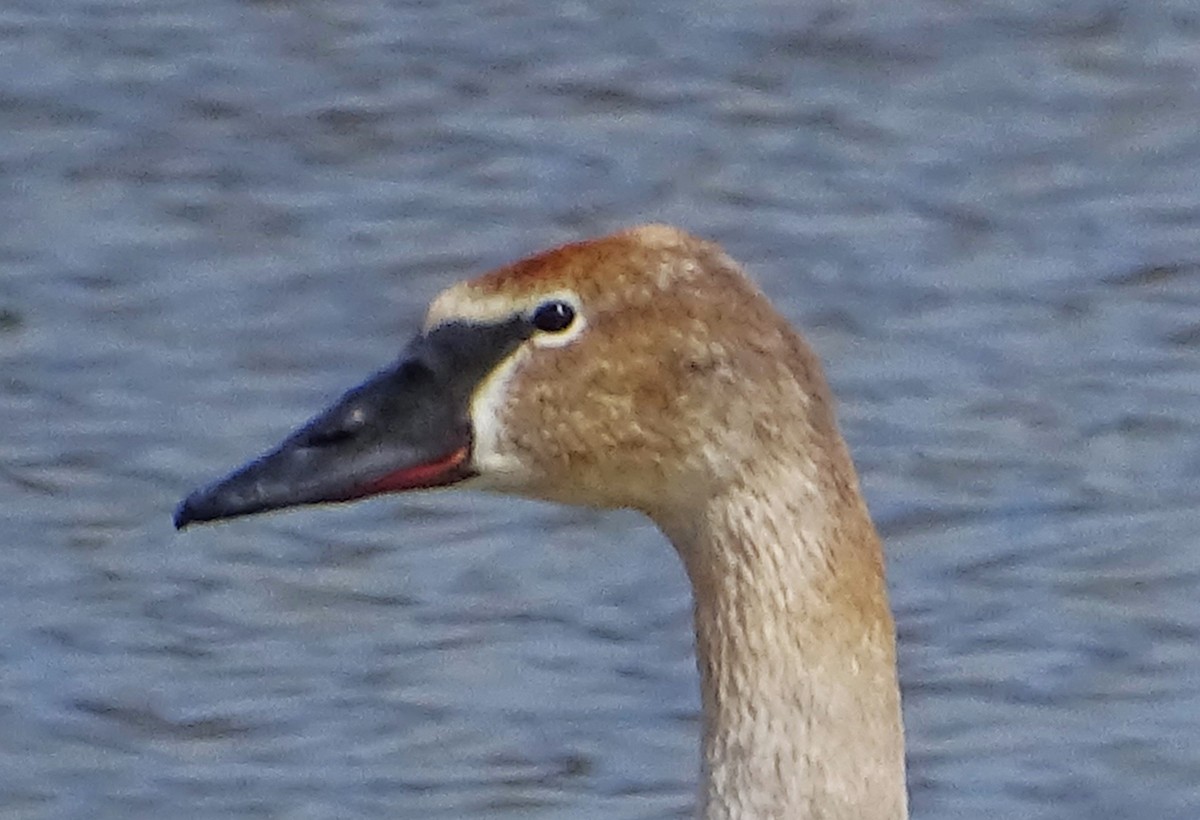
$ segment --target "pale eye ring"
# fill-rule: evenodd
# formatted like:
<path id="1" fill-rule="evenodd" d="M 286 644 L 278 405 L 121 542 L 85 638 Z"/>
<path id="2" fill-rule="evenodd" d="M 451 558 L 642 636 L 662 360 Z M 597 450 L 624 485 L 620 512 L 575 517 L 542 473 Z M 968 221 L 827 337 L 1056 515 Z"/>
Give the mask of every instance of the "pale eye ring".
<path id="1" fill-rule="evenodd" d="M 536 329 L 549 333 L 559 333 L 570 327 L 576 318 L 575 308 L 568 302 L 561 300 L 550 300 L 538 306 L 532 316 L 532 323 Z"/>

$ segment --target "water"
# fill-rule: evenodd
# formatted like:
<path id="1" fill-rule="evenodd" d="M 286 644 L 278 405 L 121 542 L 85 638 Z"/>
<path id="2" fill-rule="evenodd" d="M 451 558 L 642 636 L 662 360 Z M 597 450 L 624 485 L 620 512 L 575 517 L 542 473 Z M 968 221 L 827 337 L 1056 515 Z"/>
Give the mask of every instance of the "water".
<path id="1" fill-rule="evenodd" d="M 719 239 L 742 260 L 823 355 L 887 550 L 900 635 L 914 817 L 1189 818 L 1200 816 L 1200 517 L 1200 310 L 1200 13 L 1191 2 L 774 3 L 494 2 L 7 0 L 0 14 L 0 818 L 647 818 L 687 816 L 695 784 L 697 709 L 686 583 L 672 553 L 642 520 L 454 493 L 389 499 L 172 533 L 168 514 L 181 493 L 248 457 L 397 352 L 430 297 L 449 282 L 546 246 L 653 218 Z"/>

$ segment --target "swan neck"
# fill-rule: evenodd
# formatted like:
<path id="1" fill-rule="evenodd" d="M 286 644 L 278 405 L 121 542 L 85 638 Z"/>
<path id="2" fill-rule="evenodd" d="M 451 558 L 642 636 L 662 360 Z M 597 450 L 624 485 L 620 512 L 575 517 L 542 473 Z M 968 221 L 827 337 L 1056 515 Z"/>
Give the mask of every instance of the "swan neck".
<path id="1" fill-rule="evenodd" d="M 748 480 L 709 500 L 702 514 L 676 526 L 663 526 L 682 557 L 693 586 L 697 649 L 704 720 L 700 816 L 708 820 L 743 818 L 820 818 L 827 820 L 896 820 L 907 817 L 902 726 L 896 673 L 894 627 L 888 606 L 879 541 L 853 478 L 835 483 L 845 492 L 821 493 L 818 485 L 784 471 L 782 475 L 762 475 L 758 485 Z"/>

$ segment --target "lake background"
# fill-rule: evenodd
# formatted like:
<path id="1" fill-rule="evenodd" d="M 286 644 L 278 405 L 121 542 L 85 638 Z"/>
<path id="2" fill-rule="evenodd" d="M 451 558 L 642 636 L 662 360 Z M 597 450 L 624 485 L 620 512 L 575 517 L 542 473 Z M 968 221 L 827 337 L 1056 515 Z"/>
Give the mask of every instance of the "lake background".
<path id="1" fill-rule="evenodd" d="M 648 220 L 669 221 L 722 242 L 812 340 L 841 399 L 841 419 L 886 543 L 900 640 L 914 818 L 1200 818 L 1200 7 L 1190 0 L 1137 3 L 1061 0 L 839 2 L 384 2 L 380 0 L 5 0 L 0 14 L 0 818 L 686 818 L 696 786 L 698 707 L 686 581 L 673 553 L 644 520 L 461 493 L 427 494 L 268 517 L 174 534 L 169 513 L 183 493 L 245 460 L 398 353 L 432 295 L 451 282 L 548 246 Z"/>

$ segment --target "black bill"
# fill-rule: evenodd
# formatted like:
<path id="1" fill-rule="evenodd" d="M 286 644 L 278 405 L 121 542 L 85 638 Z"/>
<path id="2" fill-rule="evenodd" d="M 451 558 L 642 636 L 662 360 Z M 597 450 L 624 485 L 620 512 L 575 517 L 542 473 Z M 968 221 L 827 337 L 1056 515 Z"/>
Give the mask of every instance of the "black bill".
<path id="1" fill-rule="evenodd" d="M 519 317 L 500 324 L 448 323 L 414 339 L 397 363 L 352 390 L 283 441 L 279 446 L 224 478 L 187 496 L 175 511 L 174 522 L 177 529 L 198 522 L 237 517 L 291 506 L 353 500 L 377 494 L 448 485 L 471 477 L 472 428 L 469 413 L 471 397 L 482 380 L 534 331 L 527 318 Z"/>

